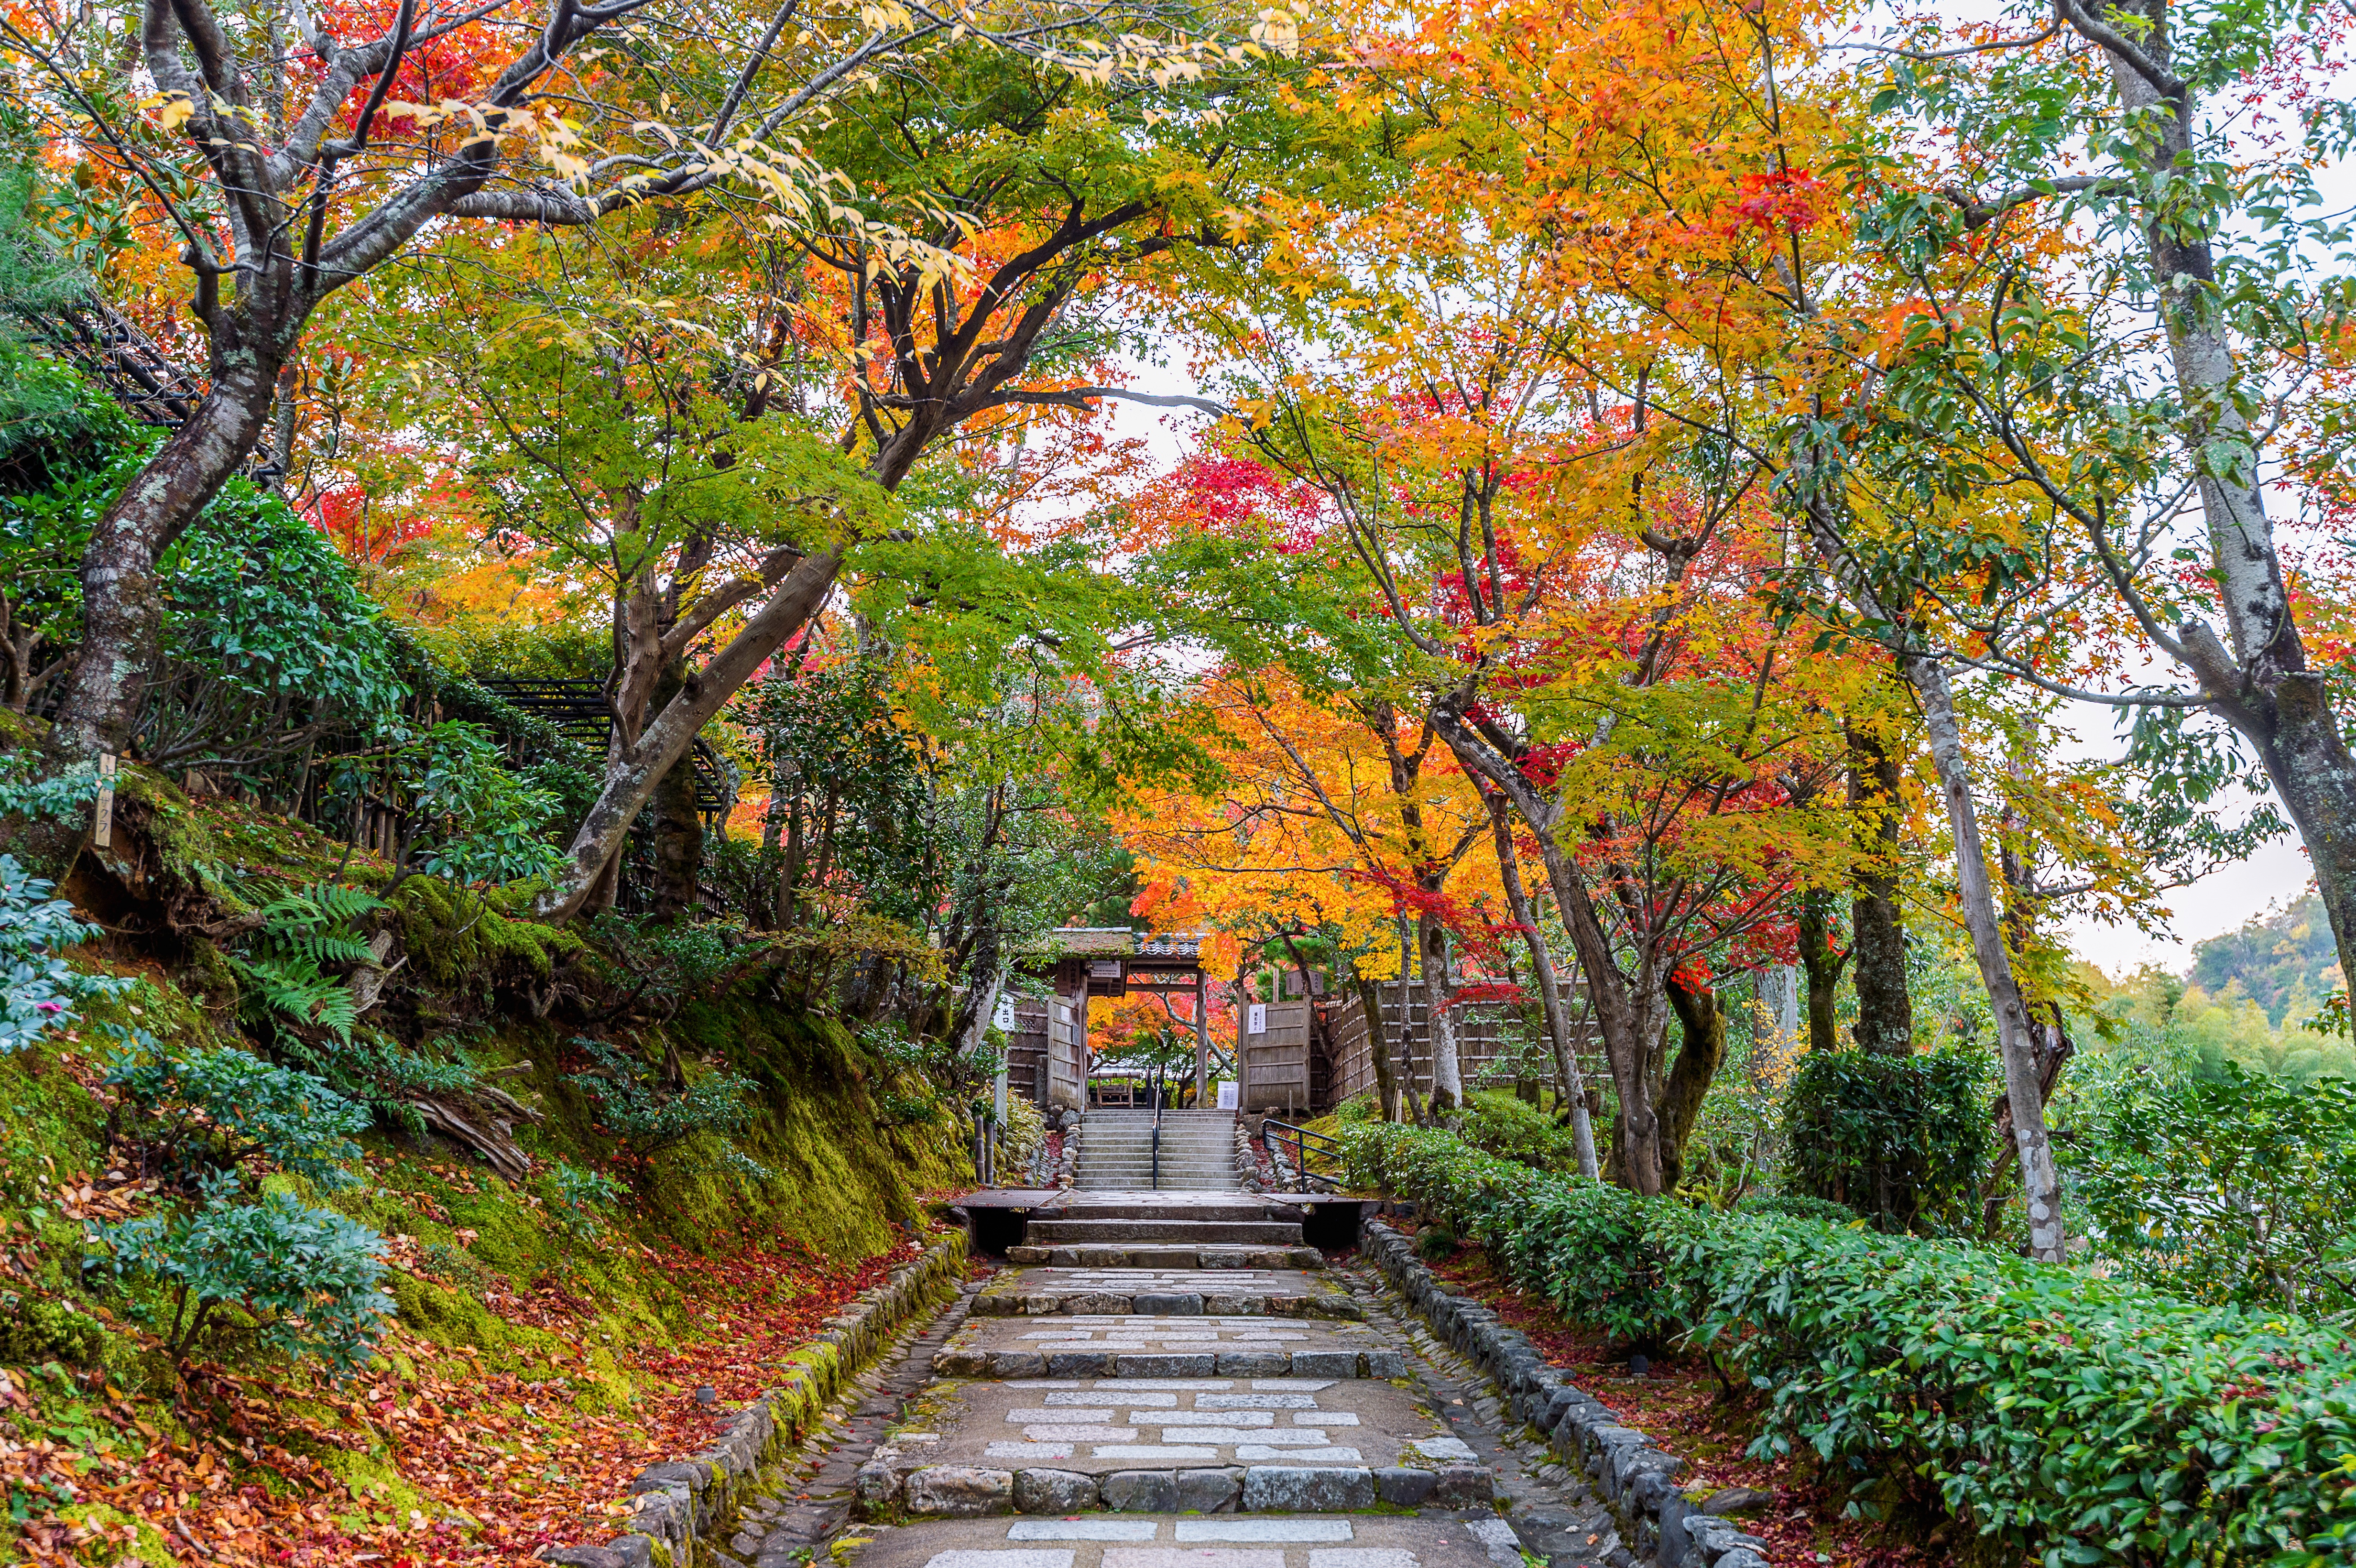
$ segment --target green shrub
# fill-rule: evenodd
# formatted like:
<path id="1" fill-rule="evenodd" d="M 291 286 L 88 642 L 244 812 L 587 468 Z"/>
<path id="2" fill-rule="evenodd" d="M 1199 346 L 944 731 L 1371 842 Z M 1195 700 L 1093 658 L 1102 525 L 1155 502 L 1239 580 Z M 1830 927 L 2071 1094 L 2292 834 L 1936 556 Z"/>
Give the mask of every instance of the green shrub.
<path id="1" fill-rule="evenodd" d="M 2071 1162 L 2075 1197 L 2088 1216 L 2097 1253 L 2123 1275 L 2207 1302 L 2240 1304 L 2344 1317 L 2356 1302 L 2356 1083 L 2324 1076 L 2307 1082 L 2248 1071 L 2213 1050 L 2179 1070 L 2131 1072 L 2088 1101 Z"/>
<path id="2" fill-rule="evenodd" d="M 1535 1107 L 1505 1092 L 1486 1091 L 1470 1094 L 1465 1115 L 1458 1135 L 1473 1147 L 1490 1154 L 1545 1170 L 1574 1172 L 1578 1169 L 1576 1140 L 1571 1131 Z"/>
<path id="3" fill-rule="evenodd" d="M 134 983 L 123 977 L 86 975 L 73 969 L 58 953 L 99 934 L 98 929 L 76 919 L 68 901 L 52 897 L 53 883 L 28 874 L 13 857 L 0 854 L 0 1055 L 31 1046 L 43 1033 L 74 1020 L 76 1001 L 121 992 Z"/>
<path id="4" fill-rule="evenodd" d="M 1001 1127 L 1001 1162 L 1010 1173 L 1026 1165 L 1045 1142 L 1047 1130 L 1044 1115 L 1029 1099 L 1009 1093 L 1008 1116 Z"/>
<path id="5" fill-rule="evenodd" d="M 270 1192 L 258 1203 L 240 1202 L 238 1179 L 225 1175 L 207 1181 L 202 1202 L 187 1211 L 152 1214 L 95 1231 L 95 1240 L 110 1250 L 117 1276 L 144 1275 L 165 1285 L 169 1309 L 160 1312 L 141 1303 L 135 1313 L 156 1325 L 176 1368 L 200 1350 L 252 1347 L 294 1357 L 316 1357 L 339 1374 L 365 1366 L 396 1307 L 383 1288 L 382 1236 L 338 1213 L 306 1206 L 286 1193 Z"/>
<path id="6" fill-rule="evenodd" d="M 1895 1236 L 1773 1213 L 1713 1214 L 1494 1158 L 1445 1134 L 1377 1125 L 1344 1131 L 1352 1180 L 1411 1198 L 1483 1244 L 1503 1271 L 1579 1320 L 1628 1338 L 1686 1343 L 1733 1365 L 1770 1396 L 1753 1454 L 1765 1456 L 1804 1445 L 1864 1479 L 1898 1471 L 1934 1486 L 1949 1509 L 2006 1550 L 2037 1552 L 2051 1568 L 2065 1563 L 2308 1565 L 2356 1563 L 2356 1349 L 2344 1336 L 2288 1317 L 2199 1306 L 2141 1288 L 1950 1242 Z"/>
<path id="7" fill-rule="evenodd" d="M 308 1073 L 273 1066 L 243 1051 L 229 1048 L 200 1049 L 175 1056 L 143 1038 L 112 1061 L 107 1079 L 145 1115 L 134 1135 L 155 1149 L 171 1168 L 201 1175 L 229 1169 L 257 1157 L 306 1178 L 324 1189 L 337 1189 L 353 1180 L 346 1168 L 362 1154 L 351 1138 L 369 1126 L 371 1115 Z"/>
<path id="8" fill-rule="evenodd" d="M 1844 1205 L 1889 1230 L 1952 1234 L 1976 1232 L 1980 1188 L 1991 1156 L 1986 1069 L 1980 1060 L 1952 1052 L 1897 1055 L 1851 1051 L 1804 1053 L 1785 1099 L 1784 1131 L 1788 1179 L 1801 1192 Z"/>
<path id="9" fill-rule="evenodd" d="M 1415 1247 L 1418 1255 L 1429 1262 L 1441 1261 L 1452 1255 L 1461 1244 L 1461 1238 L 1444 1224 L 1424 1228 L 1416 1237 Z"/>
<path id="10" fill-rule="evenodd" d="M 757 1085 L 745 1077 L 723 1071 L 712 1072 L 677 1093 L 659 1086 L 653 1072 L 643 1063 L 599 1041 L 577 1036 L 573 1042 L 587 1052 L 596 1065 L 570 1080 L 595 1099 L 602 1125 L 623 1142 L 643 1166 L 656 1155 L 709 1134 L 717 1147 L 719 1166 L 755 1184 L 769 1179 L 768 1170 L 742 1152 L 729 1138 L 752 1125 Z"/>
<path id="11" fill-rule="evenodd" d="M 1737 1206 L 1737 1211 L 1748 1214 L 1772 1215 L 1818 1221 L 1838 1225 L 1847 1225 L 1856 1222 L 1858 1216 L 1844 1204 L 1804 1194 L 1779 1194 L 1749 1199 Z"/>
<path id="12" fill-rule="evenodd" d="M 555 1162 L 551 1177 L 559 1218 L 569 1233 L 583 1241 L 594 1240 L 602 1234 L 605 1226 L 596 1211 L 612 1209 L 624 1196 L 623 1186 L 604 1173 L 582 1168 L 561 1158 Z"/>

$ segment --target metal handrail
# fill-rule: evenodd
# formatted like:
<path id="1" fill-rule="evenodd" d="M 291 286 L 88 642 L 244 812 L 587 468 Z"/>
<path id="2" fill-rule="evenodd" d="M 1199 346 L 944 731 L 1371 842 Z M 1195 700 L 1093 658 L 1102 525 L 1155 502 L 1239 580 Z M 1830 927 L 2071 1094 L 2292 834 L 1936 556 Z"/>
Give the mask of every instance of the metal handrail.
<path id="1" fill-rule="evenodd" d="M 1321 1183 L 1325 1190 L 1337 1192 L 1341 1184 L 1338 1174 L 1342 1146 L 1334 1137 L 1269 1117 L 1262 1124 L 1262 1140 L 1270 1146 L 1271 1156 L 1290 1146 L 1297 1190 L 1305 1193 L 1311 1190 L 1310 1182 Z M 1334 1166 L 1335 1171 L 1312 1170 L 1308 1157 L 1313 1153 Z"/>
<path id="2" fill-rule="evenodd" d="M 1161 1093 L 1157 1086 L 1154 1096 L 1153 1121 L 1151 1132 L 1151 1179 L 1152 1189 L 1159 1190 L 1159 1157 L 1162 1135 L 1162 1109 Z"/>

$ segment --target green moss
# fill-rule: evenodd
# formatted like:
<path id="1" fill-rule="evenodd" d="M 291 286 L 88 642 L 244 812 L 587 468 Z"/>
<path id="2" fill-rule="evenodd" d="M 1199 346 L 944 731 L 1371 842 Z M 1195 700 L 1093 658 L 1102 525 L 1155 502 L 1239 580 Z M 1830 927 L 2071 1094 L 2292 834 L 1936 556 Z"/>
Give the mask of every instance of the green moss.
<path id="1" fill-rule="evenodd" d="M 402 933 L 402 949 L 412 970 L 433 986 L 453 991 L 481 991 L 500 978 L 529 976 L 546 980 L 560 958 L 580 952 L 586 943 L 573 931 L 499 912 L 496 900 L 460 891 L 435 878 L 416 877 L 395 891 L 391 904 Z"/>

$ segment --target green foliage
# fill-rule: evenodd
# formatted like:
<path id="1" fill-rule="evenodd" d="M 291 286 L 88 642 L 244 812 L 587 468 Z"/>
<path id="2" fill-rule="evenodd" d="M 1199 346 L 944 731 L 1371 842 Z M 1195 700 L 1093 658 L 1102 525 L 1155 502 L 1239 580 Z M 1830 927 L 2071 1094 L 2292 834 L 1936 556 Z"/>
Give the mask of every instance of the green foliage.
<path id="1" fill-rule="evenodd" d="M 94 763 L 78 763 L 53 773 L 43 774 L 37 754 L 28 752 L 11 757 L 0 757 L 0 816 L 21 816 L 33 819 L 59 820 L 89 807 L 96 795 L 99 781 Z"/>
<path id="2" fill-rule="evenodd" d="M 1579 1168 L 1574 1134 L 1545 1113 L 1506 1093 L 1477 1090 L 1468 1097 L 1466 1112 L 1457 1135 L 1477 1149 L 1543 1170 L 1574 1172 Z"/>
<path id="3" fill-rule="evenodd" d="M 1800 1192 L 1842 1203 L 1887 1229 L 1961 1234 L 1976 1229 L 1978 1192 L 1989 1161 L 1988 1084 L 1983 1057 L 1959 1052 L 1889 1055 L 1850 1051 L 1804 1053 L 1786 1095 L 1783 1127 L 1789 1182 Z"/>
<path id="4" fill-rule="evenodd" d="M 407 852 L 424 872 L 463 885 L 478 881 L 503 883 L 546 875 L 564 862 L 563 851 L 546 837 L 559 805 L 553 793 L 534 787 L 507 770 L 489 733 L 479 725 L 454 720 L 438 723 L 400 754 L 400 774 L 411 805 Z"/>
<path id="5" fill-rule="evenodd" d="M 95 1231 L 97 1242 L 110 1250 L 116 1276 L 144 1275 L 166 1286 L 168 1313 L 137 1302 L 134 1309 L 156 1324 L 175 1366 L 183 1366 L 200 1349 L 251 1346 L 293 1358 L 316 1358 L 339 1375 L 365 1366 L 396 1307 L 382 1285 L 381 1235 L 334 1211 L 308 1207 L 284 1192 L 269 1192 L 257 1203 L 241 1202 L 237 1178 L 220 1175 L 207 1181 L 201 1202 L 187 1211 L 152 1214 Z"/>
<path id="6" fill-rule="evenodd" d="M 435 1040 L 423 1050 L 413 1050 L 375 1030 L 360 1029 L 348 1037 L 316 1043 L 294 1036 L 281 1041 L 281 1049 L 314 1068 L 334 1092 L 416 1135 L 427 1129 L 414 1101 L 422 1096 L 465 1093 L 480 1084 L 480 1072 L 463 1051 L 453 1051 L 445 1041 Z"/>
<path id="7" fill-rule="evenodd" d="M 1947 1508 L 2007 1553 L 2038 1552 L 2046 1563 L 2313 1565 L 2356 1558 L 2356 1347 L 2298 1318 L 2203 1307 L 2128 1285 L 1944 1241 L 1893 1236 L 1769 1213 L 1714 1214 L 1601 1184 L 1553 1177 L 1482 1154 L 1448 1135 L 1380 1124 L 1344 1130 L 1352 1179 L 1413 1198 L 1481 1242 L 1502 1272 L 1577 1319 L 1628 1339 L 1694 1345 L 1737 1369 L 1768 1396 L 1757 1455 L 1804 1448 L 1862 1480 L 1900 1470 L 1935 1488 Z"/>
<path id="8" fill-rule="evenodd" d="M 356 930 L 356 922 L 385 905 L 367 891 L 322 881 L 280 893 L 259 909 L 261 926 L 243 952 L 229 955 L 229 964 L 247 987 L 244 1000 L 249 1017 L 261 1023 L 275 1013 L 301 1026 L 323 1029 L 339 1040 L 348 1040 L 358 1016 L 356 1000 L 344 976 L 327 973 L 329 965 L 354 966 L 372 963 L 374 955 Z"/>
<path id="9" fill-rule="evenodd" d="M 202 1048 L 174 1054 L 141 1036 L 111 1063 L 106 1082 L 122 1088 L 145 1118 L 135 1136 L 156 1149 L 168 1166 L 191 1174 L 228 1171 L 258 1157 L 330 1190 L 352 1184 L 348 1167 L 362 1152 L 351 1137 L 369 1129 L 370 1115 L 310 1074 L 266 1063 L 247 1051 L 231 1048 Z"/>
<path id="10" fill-rule="evenodd" d="M 1804 1194 L 1772 1194 L 1744 1200 L 1738 1207 L 1740 1212 L 1815 1221 L 1839 1225 L 1854 1224 L 1858 1218 L 1855 1212 L 1843 1203 Z"/>
<path id="11" fill-rule="evenodd" d="M 771 1172 L 743 1152 L 730 1137 L 751 1125 L 757 1086 L 750 1079 L 724 1071 L 711 1072 L 680 1090 L 665 1088 L 649 1067 L 605 1043 L 577 1036 L 573 1042 L 589 1055 L 595 1066 L 569 1080 L 596 1100 L 601 1125 L 624 1143 L 644 1166 L 657 1154 L 711 1136 L 720 1167 L 756 1185 L 770 1180 Z"/>
<path id="12" fill-rule="evenodd" d="M 123 977 L 80 974 L 59 955 L 59 951 L 102 934 L 98 929 L 76 919 L 68 901 L 51 897 L 53 883 L 30 875 L 13 857 L 0 854 L 0 1054 L 24 1050 L 50 1029 L 73 1022 L 77 1001 L 120 993 L 134 983 Z"/>
<path id="13" fill-rule="evenodd" d="M 140 754 L 153 763 L 215 760 L 235 773 L 254 773 L 337 731 L 373 739 L 391 726 L 408 693 L 380 608 L 360 591 L 332 543 L 277 496 L 240 478 L 230 481 L 157 562 L 165 604 L 155 660 L 145 676 L 136 728 Z M 80 586 L 77 568 L 96 519 L 164 437 L 134 422 L 101 391 L 71 380 L 59 408 L 0 439 L 0 581 L 10 585 L 9 611 L 16 625 L 37 633 L 34 646 L 62 651 L 81 638 Z"/>
<path id="14" fill-rule="evenodd" d="M 2207 1303 L 2236 1303 L 2345 1318 L 2356 1307 L 2356 1083 L 2329 1076 L 2307 1081 L 2251 1072 L 2212 1050 L 2182 1069 L 2140 1067 L 2087 1098 L 2088 1115 L 2077 1123 L 2072 1172 L 2096 1253 L 2121 1274 Z"/>
<path id="15" fill-rule="evenodd" d="M 622 1185 L 603 1173 L 578 1167 L 561 1158 L 554 1163 L 550 1179 L 559 1216 L 567 1232 L 578 1240 L 592 1241 L 604 1234 L 605 1225 L 597 1211 L 613 1209 L 626 1192 Z"/>

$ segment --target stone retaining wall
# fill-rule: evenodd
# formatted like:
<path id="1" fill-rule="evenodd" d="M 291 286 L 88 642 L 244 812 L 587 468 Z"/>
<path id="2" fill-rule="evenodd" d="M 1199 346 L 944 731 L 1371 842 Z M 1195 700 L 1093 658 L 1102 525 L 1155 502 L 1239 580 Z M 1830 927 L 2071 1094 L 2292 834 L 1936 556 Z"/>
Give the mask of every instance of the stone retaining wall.
<path id="1" fill-rule="evenodd" d="M 634 1507 L 625 1531 L 604 1545 L 542 1549 L 542 1559 L 572 1568 L 690 1568 L 711 1558 L 703 1541 L 731 1521 L 765 1469 L 780 1458 L 798 1435 L 811 1426 L 849 1376 L 887 1346 L 905 1320 L 954 1290 L 968 1255 L 969 1238 L 960 1231 L 940 1240 L 830 1318 L 813 1340 L 789 1357 L 783 1381 L 740 1412 L 713 1445 L 686 1459 L 655 1464 L 639 1472 L 629 1487 Z M 584 1528 L 584 1535 L 613 1528 L 608 1523 Z"/>
<path id="2" fill-rule="evenodd" d="M 1638 1559 L 1666 1568 L 1768 1568 L 1764 1542 L 1726 1519 L 1706 1513 L 1676 1485 L 1685 1461 L 1660 1451 L 1644 1434 L 1622 1424 L 1612 1412 L 1545 1362 L 1525 1335 L 1504 1326 L 1492 1310 L 1474 1297 L 1449 1294 L 1417 1257 L 1407 1237 L 1370 1212 L 1360 1228 L 1362 1251 L 1442 1337 L 1485 1369 L 1505 1396 L 1513 1413 L 1542 1432 L 1565 1464 L 1585 1470 L 1621 1518 L 1624 1537 Z"/>

